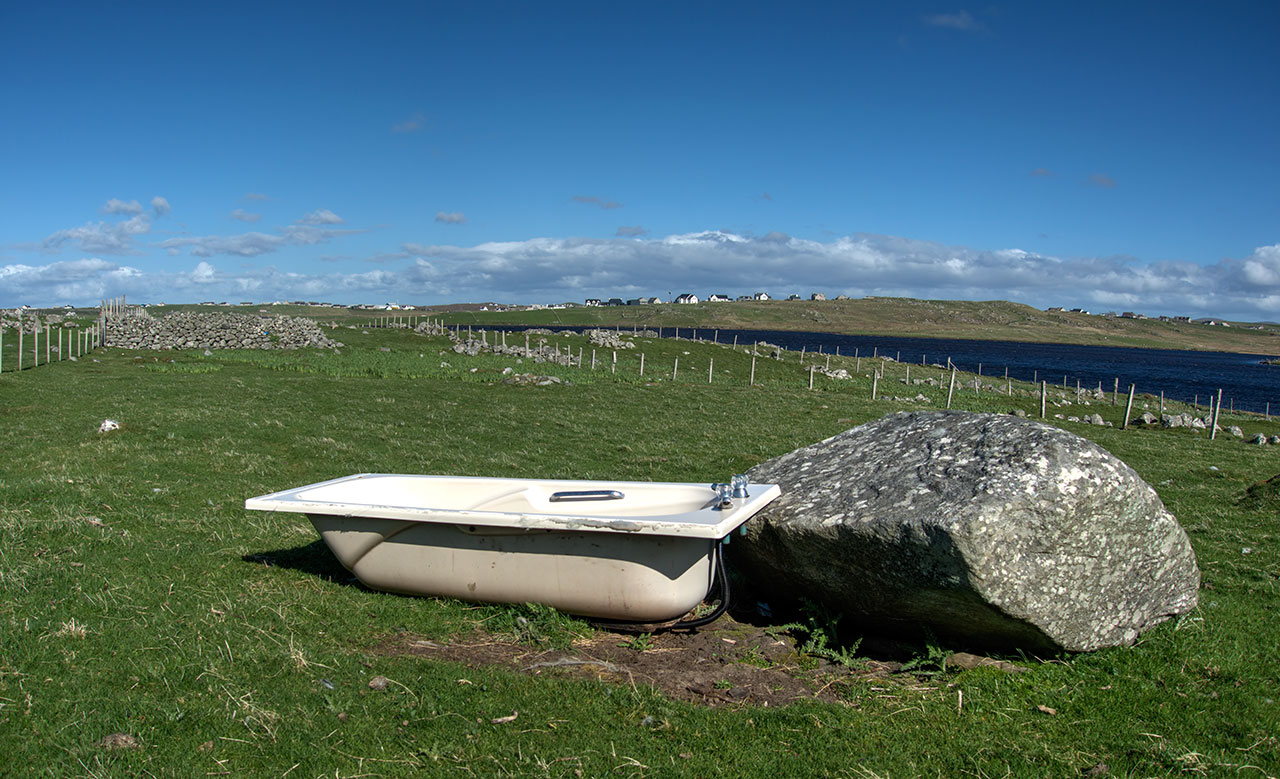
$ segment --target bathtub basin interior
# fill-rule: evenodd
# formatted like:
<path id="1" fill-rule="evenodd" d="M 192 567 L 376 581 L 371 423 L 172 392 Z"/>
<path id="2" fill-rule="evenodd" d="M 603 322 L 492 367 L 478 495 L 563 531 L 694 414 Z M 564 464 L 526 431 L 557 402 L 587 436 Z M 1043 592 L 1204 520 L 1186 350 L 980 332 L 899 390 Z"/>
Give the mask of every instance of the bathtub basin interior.
<path id="1" fill-rule="evenodd" d="M 246 509 L 305 513 L 337 559 L 365 585 L 374 589 L 485 602 L 543 603 L 573 614 L 621 621 L 659 622 L 678 618 L 702 602 L 711 589 L 720 541 L 781 493 L 777 485 L 750 485 L 750 495 L 722 508 L 708 484 L 506 479 L 419 475 L 359 474 L 248 499 Z"/>
<path id="2" fill-rule="evenodd" d="M 554 530 L 592 530 L 716 539 L 727 536 L 781 493 L 777 485 L 750 485 L 750 497 L 735 499 L 730 507 L 718 508 L 715 493 L 708 484 L 557 480 L 383 474 L 358 474 L 252 498 L 246 501 L 246 509 L 391 519 L 491 527 Z M 557 493 L 598 493 L 610 499 L 566 499 L 556 500 Z"/>

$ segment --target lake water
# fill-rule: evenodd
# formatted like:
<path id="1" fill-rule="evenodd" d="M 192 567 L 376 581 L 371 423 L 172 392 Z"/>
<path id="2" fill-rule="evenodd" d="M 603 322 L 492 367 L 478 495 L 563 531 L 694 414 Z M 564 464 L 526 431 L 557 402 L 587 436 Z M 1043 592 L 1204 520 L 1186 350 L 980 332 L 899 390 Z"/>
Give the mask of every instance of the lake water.
<path id="1" fill-rule="evenodd" d="M 764 341 L 795 351 L 802 349 L 834 354 L 872 356 L 875 352 L 908 363 L 946 364 L 948 358 L 961 370 L 977 372 L 980 365 L 983 375 L 1002 379 L 1007 368 L 1010 377 L 1025 381 L 1047 380 L 1053 386 L 1075 388 L 1077 379 L 1084 388 L 1095 389 L 1100 385 L 1109 393 L 1118 377 L 1122 393 L 1133 383 L 1137 392 L 1158 395 L 1162 390 L 1167 398 L 1207 405 L 1209 396 L 1223 390 L 1223 407 L 1264 413 L 1268 405 L 1280 415 L 1280 366 L 1263 364 L 1264 356 L 1235 353 L 993 341 L 842 335 L 830 333 L 723 329 L 717 332 L 720 343 L 732 343 L 735 335 L 741 344 Z M 663 327 L 662 336 L 694 337 L 711 341 L 716 330 Z M 584 328 L 554 328 L 580 330 Z"/>

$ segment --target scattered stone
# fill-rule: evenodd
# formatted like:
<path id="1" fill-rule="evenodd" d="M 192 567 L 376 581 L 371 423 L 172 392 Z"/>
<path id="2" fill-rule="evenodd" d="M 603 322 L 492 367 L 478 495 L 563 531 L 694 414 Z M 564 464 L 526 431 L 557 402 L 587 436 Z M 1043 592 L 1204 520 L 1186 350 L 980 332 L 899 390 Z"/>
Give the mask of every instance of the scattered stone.
<path id="1" fill-rule="evenodd" d="M 120 425 L 116 420 L 106 419 L 99 425 L 98 430 L 99 433 L 105 433 L 115 431 L 120 429 Z"/>
<path id="2" fill-rule="evenodd" d="M 1155 424 L 1160 421 L 1155 415 L 1147 411 L 1142 414 L 1138 421 L 1145 425 L 1150 425 Z"/>
<path id="3" fill-rule="evenodd" d="M 886 629 L 929 630 L 981 645 L 1082 651 L 1132 643 L 1142 631 L 1196 606 L 1200 575 L 1185 533 L 1154 492 L 1132 469 L 1094 443 L 1053 426 L 1004 415 L 940 412 L 900 412 L 758 465 L 749 472 L 754 482 L 780 484 L 784 494 L 758 514 L 739 546 L 738 564 L 762 589 L 783 596 L 808 599 Z"/>
<path id="4" fill-rule="evenodd" d="M 1250 439 L 1249 443 L 1256 445 L 1263 446 L 1267 445 L 1268 439 L 1266 435 L 1260 433 L 1255 435 Z"/>
<path id="5" fill-rule="evenodd" d="M 1028 668 L 1005 661 L 964 652 L 958 652 L 950 655 L 944 661 L 946 667 L 964 670 L 969 670 L 986 667 L 995 668 L 999 670 L 1013 673 L 1026 672 Z"/>
<path id="6" fill-rule="evenodd" d="M 368 682 L 368 686 L 371 690 L 380 691 L 385 690 L 389 682 L 387 677 L 379 675 L 374 677 Z"/>
<path id="7" fill-rule="evenodd" d="M 1280 445 L 1280 435 L 1272 435 L 1269 439 L 1269 443 L 1273 445 Z"/>
<path id="8" fill-rule="evenodd" d="M 97 746 L 107 749 L 135 749 L 140 748 L 139 742 L 133 735 L 122 732 L 115 732 L 104 737 L 97 742 Z"/>
<path id="9" fill-rule="evenodd" d="M 1244 435 L 1243 430 L 1239 427 L 1235 425 L 1232 425 L 1227 428 L 1227 432 L 1234 437 L 1243 439 Z"/>
<path id="10" fill-rule="evenodd" d="M 549 386 L 559 384 L 566 384 L 563 380 L 555 376 L 543 376 L 530 373 L 516 374 L 513 373 L 505 378 L 502 382 L 504 384 L 509 384 L 531 386 Z"/>

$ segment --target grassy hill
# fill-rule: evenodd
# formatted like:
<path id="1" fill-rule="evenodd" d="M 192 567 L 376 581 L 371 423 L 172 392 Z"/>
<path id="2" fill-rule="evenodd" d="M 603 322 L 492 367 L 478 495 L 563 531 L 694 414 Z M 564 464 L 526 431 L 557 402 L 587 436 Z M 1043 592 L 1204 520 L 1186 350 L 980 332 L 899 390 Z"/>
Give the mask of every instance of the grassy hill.
<path id="1" fill-rule="evenodd" d="M 1232 323 L 1232 327 L 1133 319 L 1067 312 L 1046 312 L 1026 305 L 1004 301 L 945 301 L 879 297 L 838 301 L 778 301 L 556 309 L 529 311 L 442 311 L 445 321 L 466 324 L 596 325 L 611 326 L 725 328 L 810 331 L 865 335 L 884 335 L 1228 351 L 1257 354 L 1280 354 L 1280 325 L 1258 325 L 1262 330 L 1252 330 L 1250 323 Z"/>

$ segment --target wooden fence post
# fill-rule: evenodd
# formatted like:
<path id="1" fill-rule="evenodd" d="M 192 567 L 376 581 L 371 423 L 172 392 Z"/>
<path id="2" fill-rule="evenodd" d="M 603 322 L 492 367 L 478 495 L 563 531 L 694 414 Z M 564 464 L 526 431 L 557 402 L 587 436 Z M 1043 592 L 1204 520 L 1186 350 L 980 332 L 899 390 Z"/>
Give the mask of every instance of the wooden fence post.
<path id="1" fill-rule="evenodd" d="M 612 351 L 611 374 L 616 374 L 617 356 L 616 350 Z"/>
<path id="2" fill-rule="evenodd" d="M 642 378 L 644 374 L 645 358 L 645 353 L 641 352 L 640 357 L 640 363 L 639 374 Z"/>
<path id="3" fill-rule="evenodd" d="M 1135 385 L 1131 384 L 1128 396 L 1128 399 L 1121 430 L 1127 429 L 1129 423 L 1135 392 Z"/>
<path id="4" fill-rule="evenodd" d="M 1118 377 L 1116 377 L 1112 396 L 1112 401 L 1111 405 L 1117 405 L 1118 399 L 1118 392 L 1119 384 Z"/>
<path id="5" fill-rule="evenodd" d="M 1217 393 L 1217 397 L 1212 416 L 1211 433 L 1211 441 L 1216 434 L 1220 412 L 1221 399 L 1222 395 L 1222 389 L 1220 388 Z"/>
<path id="6" fill-rule="evenodd" d="M 872 394 L 871 398 L 874 402 L 877 398 L 878 390 L 878 383 L 879 373 L 873 370 L 873 379 Z"/>
<path id="7" fill-rule="evenodd" d="M 816 368 L 816 365 L 809 365 L 809 382 L 808 389 L 813 391 L 814 385 L 814 376 Z"/>
<path id="8" fill-rule="evenodd" d="M 672 380 L 675 381 L 678 374 L 678 369 L 679 357 L 680 356 L 676 355 L 674 361 L 672 377 Z"/>
<path id="9" fill-rule="evenodd" d="M 714 359 L 711 359 L 709 363 L 708 372 L 708 384 L 712 384 L 713 380 Z"/>
<path id="10" fill-rule="evenodd" d="M 1041 382 L 1041 386 L 1040 411 L 1040 418 L 1042 419 L 1046 418 L 1047 400 L 1047 382 Z"/>
<path id="11" fill-rule="evenodd" d="M 951 408 L 956 376 L 956 372 L 954 368 L 952 370 L 949 388 L 948 390 L 946 408 L 949 409 Z"/>
<path id="12" fill-rule="evenodd" d="M 751 367 L 750 371 L 749 386 L 754 386 L 754 382 L 756 365 L 756 358 L 755 354 L 752 354 Z"/>
<path id="13" fill-rule="evenodd" d="M 597 360 L 596 353 L 596 349 L 593 348 L 592 352 L 592 356 L 591 369 L 593 372 L 596 368 Z"/>

